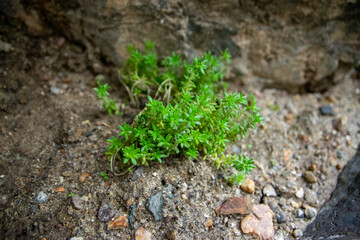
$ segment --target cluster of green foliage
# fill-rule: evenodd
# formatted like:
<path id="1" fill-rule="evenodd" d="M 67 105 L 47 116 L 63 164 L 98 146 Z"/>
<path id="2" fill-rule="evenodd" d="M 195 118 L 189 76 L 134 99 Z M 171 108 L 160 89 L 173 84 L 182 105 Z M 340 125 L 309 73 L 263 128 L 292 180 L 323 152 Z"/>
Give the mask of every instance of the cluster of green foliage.
<path id="1" fill-rule="evenodd" d="M 108 140 L 110 145 L 106 153 L 110 157 L 112 170 L 113 163 L 116 159 L 120 160 L 121 166 L 129 169 L 134 166 L 147 165 L 152 161 L 162 162 L 165 158 L 175 155 L 181 155 L 186 157 L 190 160 L 201 158 L 211 159 L 218 168 L 238 170 L 228 180 L 239 183 L 243 178 L 244 174 L 248 174 L 255 166 L 253 160 L 242 156 L 232 155 L 228 156 L 224 154 L 225 148 L 229 143 L 247 135 L 249 129 L 256 128 L 257 124 L 263 124 L 254 96 L 247 97 L 242 93 L 227 94 L 222 92 L 222 80 L 227 70 L 227 65 L 230 61 L 230 56 L 227 51 L 223 52 L 221 57 L 214 56 L 209 53 L 199 59 L 195 58 L 189 65 L 174 53 L 162 61 L 162 69 L 158 68 L 157 58 L 152 45 L 147 42 L 146 47 L 147 51 L 144 55 L 138 50 L 132 47 L 128 48 L 130 56 L 125 67 L 121 72 L 130 96 L 133 100 L 142 93 L 147 94 L 148 102 L 144 110 L 139 114 L 131 125 L 125 123 L 121 126 L 119 135 Z M 152 99 L 158 97 L 161 93 L 160 100 Z"/>
<path id="2" fill-rule="evenodd" d="M 189 64 L 185 61 L 181 59 L 180 55 L 172 53 L 172 55 L 165 58 L 159 64 L 154 48 L 154 43 L 146 40 L 145 45 L 145 52 L 143 53 L 131 45 L 126 48 L 130 56 L 121 70 L 119 70 L 120 80 L 126 89 L 132 102 L 139 107 L 139 98 L 149 96 L 159 100 L 163 100 L 166 105 L 173 99 L 179 96 L 183 90 L 194 93 L 199 92 L 200 87 L 208 87 L 218 92 L 222 86 L 221 81 L 227 71 L 230 60 L 230 55 L 227 50 L 222 53 L 221 57 L 216 57 L 209 52 L 203 57 L 199 59 L 195 58 L 193 63 Z"/>
<path id="3" fill-rule="evenodd" d="M 108 97 L 109 95 L 108 91 L 107 91 L 110 87 L 106 84 L 102 85 L 101 82 L 103 79 L 101 76 L 97 78 L 97 80 L 98 88 L 94 88 L 94 89 L 97 94 L 98 100 L 102 100 L 103 102 L 103 108 L 110 114 L 115 113 L 116 115 L 120 115 L 119 109 L 117 105 L 115 100 Z"/>

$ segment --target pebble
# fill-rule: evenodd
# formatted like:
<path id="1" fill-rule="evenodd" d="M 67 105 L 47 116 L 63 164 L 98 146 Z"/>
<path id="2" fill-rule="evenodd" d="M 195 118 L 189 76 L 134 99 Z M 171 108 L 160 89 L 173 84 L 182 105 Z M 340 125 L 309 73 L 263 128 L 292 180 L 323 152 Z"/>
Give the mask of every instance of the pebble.
<path id="1" fill-rule="evenodd" d="M 347 118 L 348 117 L 344 116 L 333 120 L 333 126 L 335 130 L 339 131 L 343 131 L 345 126 L 346 126 L 347 122 Z"/>
<path id="2" fill-rule="evenodd" d="M 162 210 L 163 212 L 164 202 L 164 198 L 162 192 L 162 191 L 159 192 L 151 196 L 150 197 L 147 202 L 146 207 L 150 212 L 156 221 L 160 221 L 163 219 Z"/>
<path id="3" fill-rule="evenodd" d="M 301 202 L 300 204 L 294 201 L 291 201 L 290 203 L 292 206 L 293 207 L 296 209 L 297 209 L 301 206 Z"/>
<path id="4" fill-rule="evenodd" d="M 151 232 L 150 232 L 146 230 L 142 227 L 141 227 L 137 229 L 135 233 L 135 240 L 151 240 L 151 234 L 152 236 Z"/>
<path id="5" fill-rule="evenodd" d="M 64 192 L 65 190 L 65 188 L 63 187 L 59 187 L 55 189 L 56 194 L 57 193 L 60 192 Z"/>
<path id="6" fill-rule="evenodd" d="M 226 215 L 239 213 L 240 214 L 244 214 L 249 213 L 251 208 L 250 203 L 251 203 L 251 199 L 247 197 L 246 198 L 238 197 L 232 197 L 227 200 L 220 206 L 216 208 L 215 212 L 219 215 Z"/>
<path id="7" fill-rule="evenodd" d="M 284 223 L 287 221 L 287 217 L 286 216 L 283 212 L 284 211 L 278 210 L 275 214 L 275 216 L 277 220 L 277 221 L 279 224 Z"/>
<path id="8" fill-rule="evenodd" d="M 50 91 L 56 95 L 60 94 L 60 89 L 55 87 L 51 87 L 50 90 Z"/>
<path id="9" fill-rule="evenodd" d="M 64 171 L 63 173 L 62 171 L 62 176 L 67 177 L 69 177 L 73 175 L 74 174 L 70 171 Z"/>
<path id="10" fill-rule="evenodd" d="M 253 214 L 250 214 L 243 218 L 241 222 L 241 230 L 245 233 L 250 233 L 258 239 L 272 239 L 274 235 L 274 229 L 272 219 L 273 215 L 274 215 L 270 208 L 266 205 L 261 204 L 259 205 L 254 205 L 252 209 Z"/>
<path id="11" fill-rule="evenodd" d="M 315 206 L 317 205 L 317 196 L 315 192 L 314 191 L 310 191 L 306 193 L 305 197 L 305 201 L 309 204 Z"/>
<path id="12" fill-rule="evenodd" d="M 71 240 L 83 240 L 83 237 L 73 237 L 71 238 L 69 239 Z"/>
<path id="13" fill-rule="evenodd" d="M 301 237 L 303 234 L 303 232 L 299 229 L 295 229 L 293 233 L 293 236 L 297 238 Z"/>
<path id="14" fill-rule="evenodd" d="M 89 173 L 82 173 L 79 177 L 79 181 L 80 183 L 84 183 L 89 175 Z"/>
<path id="15" fill-rule="evenodd" d="M 315 183 L 317 182 L 317 178 L 316 177 L 313 173 L 314 172 L 308 171 L 306 171 L 303 175 L 304 179 L 309 183 Z"/>
<path id="16" fill-rule="evenodd" d="M 271 197 L 275 197 L 277 195 L 275 189 L 270 185 L 266 185 L 263 189 L 263 194 L 266 196 Z"/>
<path id="17" fill-rule="evenodd" d="M 115 215 L 115 211 L 114 210 L 108 203 L 104 202 L 102 202 L 98 212 L 98 219 L 103 222 L 107 222 Z"/>
<path id="18" fill-rule="evenodd" d="M 205 225 L 207 228 L 211 228 L 213 225 L 211 218 L 209 218 L 205 223 Z"/>
<path id="19" fill-rule="evenodd" d="M 84 201 L 80 198 L 78 194 L 74 194 L 72 197 L 72 201 L 74 208 L 80 210 L 84 208 Z"/>
<path id="20" fill-rule="evenodd" d="M 245 179 L 243 183 L 241 183 L 241 186 L 240 186 L 243 191 L 249 193 L 253 193 L 255 189 L 255 185 L 254 181 L 249 179 Z"/>
<path id="21" fill-rule="evenodd" d="M 332 115 L 334 114 L 333 109 L 330 105 L 323 105 L 325 106 L 321 106 L 319 109 L 321 114 L 324 115 Z"/>
<path id="22" fill-rule="evenodd" d="M 44 203 L 48 198 L 48 196 L 49 195 L 45 194 L 42 190 L 35 199 L 36 202 L 40 204 L 40 203 Z"/>
<path id="23" fill-rule="evenodd" d="M 172 240 L 176 240 L 177 238 L 178 233 L 177 232 L 176 230 L 173 230 L 169 231 L 166 235 L 167 239 Z"/>
<path id="24" fill-rule="evenodd" d="M 336 154 L 338 159 L 340 159 L 344 158 L 344 153 L 341 151 L 337 151 Z"/>
<path id="25" fill-rule="evenodd" d="M 127 226 L 128 220 L 126 216 L 118 216 L 120 217 L 116 217 L 115 219 L 110 222 L 109 223 L 107 227 L 108 230 L 117 229 L 125 229 Z"/>
<path id="26" fill-rule="evenodd" d="M 295 212 L 295 217 L 298 218 L 304 218 L 304 211 L 303 210 L 299 208 L 300 209 L 296 209 Z"/>
<path id="27" fill-rule="evenodd" d="M 132 178 L 131 176 L 131 181 L 135 181 L 141 177 L 142 175 L 143 177 L 144 167 L 140 166 L 142 167 L 137 168 L 133 173 Z"/>
<path id="28" fill-rule="evenodd" d="M 306 208 L 305 211 L 305 216 L 310 219 L 315 217 L 317 213 L 317 210 L 315 208 L 309 207 L 311 208 Z"/>
<path id="29" fill-rule="evenodd" d="M 302 199 L 304 196 L 304 190 L 305 189 L 301 188 L 296 192 L 295 196 L 300 199 Z"/>

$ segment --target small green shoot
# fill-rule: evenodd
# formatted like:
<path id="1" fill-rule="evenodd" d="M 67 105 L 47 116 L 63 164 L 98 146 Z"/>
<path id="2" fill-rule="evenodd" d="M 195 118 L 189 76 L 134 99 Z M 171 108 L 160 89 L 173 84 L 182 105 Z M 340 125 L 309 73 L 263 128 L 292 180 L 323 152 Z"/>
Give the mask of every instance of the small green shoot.
<path id="1" fill-rule="evenodd" d="M 108 180 L 109 179 L 108 175 L 104 172 L 100 172 L 100 176 L 103 177 L 104 180 Z"/>
<path id="2" fill-rule="evenodd" d="M 73 194 L 75 193 L 70 193 L 69 195 L 68 193 L 68 197 L 70 198 L 75 195 Z"/>
<path id="3" fill-rule="evenodd" d="M 98 88 L 94 88 L 95 91 L 99 100 L 103 100 L 103 107 L 110 115 L 113 113 L 115 113 L 115 115 L 120 115 L 119 109 L 114 99 L 111 99 L 107 96 L 110 94 L 106 91 L 110 88 L 107 84 L 102 85 L 101 82 L 103 78 L 100 75 L 97 79 Z"/>

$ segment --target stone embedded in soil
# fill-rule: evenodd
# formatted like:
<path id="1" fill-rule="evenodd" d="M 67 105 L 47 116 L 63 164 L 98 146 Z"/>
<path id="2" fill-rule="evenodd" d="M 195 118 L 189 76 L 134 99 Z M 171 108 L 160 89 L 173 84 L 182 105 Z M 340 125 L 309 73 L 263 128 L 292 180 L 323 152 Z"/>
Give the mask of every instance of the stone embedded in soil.
<path id="1" fill-rule="evenodd" d="M 42 190 L 35 199 L 36 202 L 40 204 L 40 203 L 44 203 L 48 198 L 48 196 L 49 195 L 45 194 Z"/>
<path id="2" fill-rule="evenodd" d="M 74 194 L 72 197 L 72 201 L 74 208 L 80 210 L 84 208 L 84 201 L 80 198 L 78 194 Z"/>
<path id="3" fill-rule="evenodd" d="M 57 193 L 60 192 L 64 192 L 65 190 L 65 188 L 63 187 L 59 187 L 55 189 L 56 194 Z"/>
<path id="4" fill-rule="evenodd" d="M 303 210 L 299 208 L 300 209 L 296 209 L 295 212 L 295 217 L 298 218 L 304 218 L 304 211 Z"/>
<path id="5" fill-rule="evenodd" d="M 118 216 L 120 217 L 116 217 L 115 219 L 110 222 L 109 223 L 107 227 L 108 230 L 117 229 L 125 229 L 127 226 L 128 220 L 126 216 Z"/>
<path id="6" fill-rule="evenodd" d="M 69 239 L 71 240 L 83 240 L 83 237 L 73 237 L 71 238 Z"/>
<path id="7" fill-rule="evenodd" d="M 317 210 L 315 208 L 309 207 L 310 208 L 306 208 L 305 211 L 305 216 L 310 219 L 315 217 L 317 213 Z"/>
<path id="8" fill-rule="evenodd" d="M 146 207 L 150 212 L 156 221 L 159 221 L 163 219 L 162 210 L 163 212 L 164 202 L 164 198 L 162 192 L 162 191 L 159 192 L 149 197 Z"/>
<path id="9" fill-rule="evenodd" d="M 177 232 L 176 230 L 173 230 L 169 231 L 166 235 L 167 239 L 170 240 L 176 240 L 177 238 L 178 233 Z"/>
<path id="10" fill-rule="evenodd" d="M 250 198 L 244 197 L 246 198 L 238 197 L 232 197 L 227 200 L 220 206 L 216 208 L 216 214 L 221 215 L 237 214 L 237 213 L 241 214 L 245 214 L 250 213 L 251 206 L 250 205 Z"/>
<path id="11" fill-rule="evenodd" d="M 295 229 L 293 233 L 293 236 L 296 238 L 298 238 L 302 236 L 303 234 L 303 232 L 299 229 Z"/>
<path id="12" fill-rule="evenodd" d="M 306 171 L 303 175 L 304 179 L 309 183 L 315 183 L 317 182 L 317 178 L 316 177 L 313 173 L 314 172 L 308 171 Z"/>
<path id="13" fill-rule="evenodd" d="M 241 186 L 240 186 L 242 190 L 248 193 L 253 193 L 255 189 L 255 184 L 253 180 L 249 179 L 245 179 L 243 183 L 241 183 Z"/>
<path id="14" fill-rule="evenodd" d="M 323 105 L 325 106 L 321 106 L 319 109 L 321 114 L 324 115 L 332 115 L 334 114 L 333 109 L 330 105 Z"/>
<path id="15" fill-rule="evenodd" d="M 142 175 L 143 177 L 144 167 L 140 166 L 142 167 L 137 168 L 133 173 L 132 178 L 131 176 L 131 181 L 135 181 L 141 177 Z"/>
<path id="16" fill-rule="evenodd" d="M 277 195 L 275 189 L 270 185 L 266 185 L 263 189 L 263 194 L 268 197 L 275 197 Z"/>
<path id="17" fill-rule="evenodd" d="M 287 221 L 287 217 L 285 213 L 280 209 L 276 201 L 273 201 L 269 203 L 269 206 L 270 208 L 273 212 L 274 213 L 277 220 L 277 224 L 278 223 L 280 224 L 285 222 Z"/>
<path id="18" fill-rule="evenodd" d="M 107 222 L 114 216 L 115 212 L 113 208 L 107 203 L 106 202 L 102 202 L 98 212 L 98 219 L 103 222 Z"/>
<path id="19" fill-rule="evenodd" d="M 335 119 L 332 121 L 334 129 L 338 131 L 343 131 L 347 123 L 347 118 L 346 116 L 342 116 L 342 117 Z"/>
<path id="20" fill-rule="evenodd" d="M 135 240 L 151 240 L 151 236 L 152 236 L 151 232 L 150 232 L 146 230 L 142 227 L 141 227 L 137 229 L 135 233 Z"/>
<path id="21" fill-rule="evenodd" d="M 207 228 L 211 228 L 213 225 L 213 223 L 210 217 L 209 219 L 207 219 L 206 223 L 205 221 L 205 225 Z"/>
<path id="22" fill-rule="evenodd" d="M 80 183 L 84 183 L 89 175 L 89 173 L 82 173 L 79 177 L 79 181 Z"/>
<path id="23" fill-rule="evenodd" d="M 302 199 L 304 196 L 304 190 L 305 189 L 301 188 L 296 192 L 295 196 L 300 199 Z"/>
<path id="24" fill-rule="evenodd" d="M 73 175 L 74 174 L 70 171 L 64 171 L 63 173 L 62 171 L 62 176 L 67 177 L 69 177 Z"/>
<path id="25" fill-rule="evenodd" d="M 305 195 L 305 201 L 309 204 L 313 206 L 317 206 L 318 204 L 318 200 L 316 192 L 312 191 L 307 191 Z"/>
<path id="26" fill-rule="evenodd" d="M 274 230 L 273 225 L 272 218 L 274 214 L 271 210 L 267 205 L 259 204 L 261 205 L 254 205 L 252 209 L 252 213 L 245 217 L 241 222 L 241 228 L 244 233 L 249 233 L 256 237 L 258 239 L 269 240 L 273 238 L 274 234 Z"/>

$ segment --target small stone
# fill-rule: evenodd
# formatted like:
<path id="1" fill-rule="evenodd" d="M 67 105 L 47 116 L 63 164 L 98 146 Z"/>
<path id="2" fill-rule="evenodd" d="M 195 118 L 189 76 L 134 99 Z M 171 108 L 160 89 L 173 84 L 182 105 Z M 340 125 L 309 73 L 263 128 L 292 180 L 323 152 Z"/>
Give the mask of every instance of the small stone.
<path id="1" fill-rule="evenodd" d="M 79 181 L 80 183 L 84 183 L 89 175 L 89 173 L 82 173 L 79 177 Z"/>
<path id="2" fill-rule="evenodd" d="M 135 201 L 135 199 L 131 197 L 126 201 L 126 205 L 129 207 L 133 205 Z"/>
<path id="3" fill-rule="evenodd" d="M 127 226 L 128 220 L 126 216 L 121 216 L 117 217 L 113 220 L 110 222 L 109 223 L 107 228 L 108 230 L 117 229 L 125 229 Z"/>
<path id="4" fill-rule="evenodd" d="M 313 191 L 308 191 L 305 195 L 305 201 L 309 204 L 313 206 L 316 206 L 318 201 L 316 193 Z"/>
<path id="5" fill-rule="evenodd" d="M 290 204 L 296 209 L 300 207 L 302 205 L 294 201 L 291 201 Z"/>
<path id="6" fill-rule="evenodd" d="M 293 233 L 293 236 L 296 238 L 298 238 L 302 236 L 303 234 L 301 230 L 299 229 L 295 229 Z"/>
<path id="7" fill-rule="evenodd" d="M 212 222 L 211 218 L 209 218 L 205 223 L 205 225 L 207 228 L 211 228 L 213 223 Z"/>
<path id="8" fill-rule="evenodd" d="M 284 215 L 283 211 L 279 210 L 275 213 L 275 216 L 277 220 L 277 221 L 279 224 L 284 223 L 286 222 L 287 218 L 285 214 Z"/>
<path id="9" fill-rule="evenodd" d="M 138 179 L 143 176 L 144 168 L 145 167 L 140 166 L 142 167 L 137 168 L 133 173 L 132 178 L 131 176 L 131 181 L 136 181 Z"/>
<path id="10" fill-rule="evenodd" d="M 71 240 L 83 240 L 83 237 L 73 237 L 71 238 L 69 239 Z"/>
<path id="11" fill-rule="evenodd" d="M 317 213 L 317 210 L 315 208 L 309 207 L 311 208 L 306 208 L 305 211 L 305 216 L 310 219 L 315 217 Z"/>
<path id="12" fill-rule="evenodd" d="M 275 189 L 270 185 L 266 185 L 263 189 L 263 191 L 262 191 L 265 196 L 269 197 L 273 197 L 277 196 Z"/>
<path id="13" fill-rule="evenodd" d="M 103 201 L 99 209 L 98 214 L 98 219 L 103 222 L 107 222 L 113 217 L 115 213 L 113 208 L 109 206 L 110 205 Z"/>
<path id="14" fill-rule="evenodd" d="M 347 118 L 348 117 L 344 116 L 333 120 L 333 126 L 335 130 L 339 131 L 343 131 L 345 126 L 346 126 L 347 122 Z"/>
<path id="15" fill-rule="evenodd" d="M 295 217 L 298 218 L 304 218 L 304 211 L 301 209 L 299 208 L 295 210 Z"/>
<path id="16" fill-rule="evenodd" d="M 302 199 L 304 196 L 304 190 L 305 189 L 301 188 L 296 192 L 295 196 L 300 199 Z"/>
<path id="17" fill-rule="evenodd" d="M 177 234 L 178 234 L 176 230 L 173 230 L 169 231 L 166 235 L 167 239 L 172 240 L 176 240 L 177 238 Z"/>
<path id="18" fill-rule="evenodd" d="M 56 95 L 60 94 L 60 89 L 55 87 L 51 87 L 50 90 L 50 91 Z"/>
<path id="19" fill-rule="evenodd" d="M 255 185 L 254 181 L 249 179 L 245 179 L 243 183 L 241 183 L 241 186 L 240 186 L 243 191 L 249 193 L 253 193 L 255 189 Z"/>
<path id="20" fill-rule="evenodd" d="M 62 176 L 67 177 L 69 177 L 73 175 L 74 174 L 70 171 L 64 171 L 63 173 L 62 171 Z"/>
<path id="21" fill-rule="evenodd" d="M 337 151 L 336 154 L 338 159 L 340 159 L 344 158 L 344 153 L 341 151 Z"/>
<path id="22" fill-rule="evenodd" d="M 150 197 L 147 202 L 146 207 L 150 212 L 156 221 L 159 221 L 163 219 L 162 211 L 163 211 L 164 202 L 164 198 L 162 192 L 162 191 L 159 192 L 151 196 Z"/>
<path id="23" fill-rule="evenodd" d="M 245 217 L 241 222 L 241 228 L 244 233 L 250 233 L 258 239 L 272 239 L 274 235 L 274 229 L 272 221 L 273 213 L 270 208 L 266 205 L 260 204 L 262 205 L 254 205 L 252 209 L 252 213 Z"/>
<path id="24" fill-rule="evenodd" d="M 57 215 L 58 220 L 62 223 L 66 223 L 71 221 L 72 219 L 73 218 L 69 215 L 65 213 L 61 212 L 60 211 Z"/>
<path id="25" fill-rule="evenodd" d="M 317 178 L 316 177 L 313 173 L 314 172 L 308 171 L 306 171 L 303 175 L 304 179 L 309 183 L 315 183 L 317 182 Z"/>
<path id="26" fill-rule="evenodd" d="M 284 150 L 284 160 L 285 162 L 288 161 L 291 156 L 291 154 L 292 154 L 290 150 Z"/>
<path id="27" fill-rule="evenodd" d="M 310 167 L 310 171 L 312 171 L 312 172 L 316 171 L 317 168 L 315 164 L 312 164 Z"/>
<path id="28" fill-rule="evenodd" d="M 60 192 L 64 192 L 65 190 L 65 188 L 63 187 L 59 187 L 55 189 L 56 194 L 57 193 Z"/>
<path id="29" fill-rule="evenodd" d="M 45 202 L 48 198 L 48 196 L 49 195 L 45 194 L 42 190 L 35 199 L 36 202 L 40 204 Z"/>
<path id="30" fill-rule="evenodd" d="M 332 115 L 334 114 L 333 109 L 330 105 L 323 105 L 325 106 L 321 106 L 319 109 L 321 114 L 324 115 Z"/>
<path id="31" fill-rule="evenodd" d="M 72 197 L 72 201 L 74 208 L 80 210 L 84 208 L 84 201 L 80 198 L 78 194 L 74 194 Z"/>
<path id="32" fill-rule="evenodd" d="M 152 236 L 151 232 L 150 232 L 146 230 L 142 227 L 141 227 L 137 229 L 135 233 L 135 240 L 151 240 L 151 234 Z"/>
<path id="33" fill-rule="evenodd" d="M 342 166 L 341 164 L 336 164 L 336 168 L 337 170 L 341 170 Z"/>
<path id="34" fill-rule="evenodd" d="M 248 198 L 236 197 L 232 197 L 227 200 L 220 206 L 216 208 L 216 214 L 221 215 L 225 215 L 234 214 L 238 213 L 243 214 L 249 213 L 251 208 L 250 206 L 251 200 Z"/>

